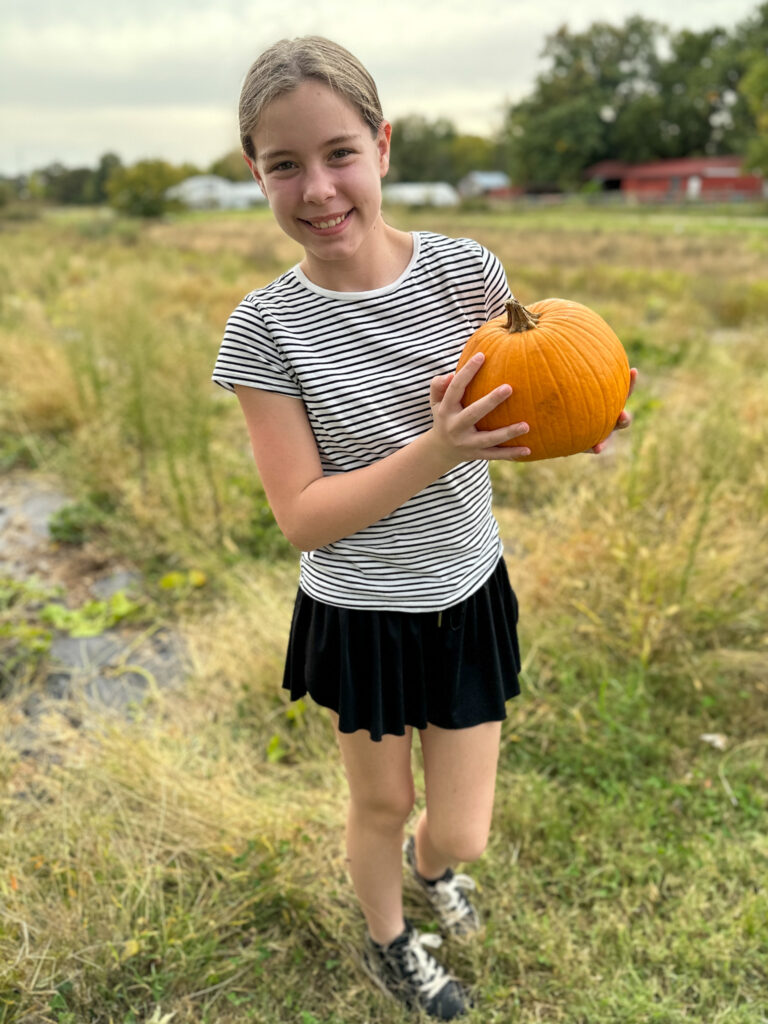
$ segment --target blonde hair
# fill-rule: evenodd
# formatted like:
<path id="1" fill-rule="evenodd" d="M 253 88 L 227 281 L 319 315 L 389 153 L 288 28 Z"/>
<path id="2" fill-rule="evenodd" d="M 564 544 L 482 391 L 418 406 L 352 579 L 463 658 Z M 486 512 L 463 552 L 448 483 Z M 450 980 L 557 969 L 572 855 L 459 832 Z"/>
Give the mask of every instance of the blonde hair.
<path id="1" fill-rule="evenodd" d="M 273 100 L 293 90 L 306 79 L 314 79 L 324 83 L 337 92 L 356 108 L 375 136 L 384 118 L 375 82 L 361 62 L 342 46 L 321 36 L 308 36 L 292 39 L 284 39 L 272 45 L 257 58 L 248 71 L 241 92 L 239 104 L 239 128 L 243 152 L 253 160 L 256 155 L 252 137 L 264 108 Z"/>

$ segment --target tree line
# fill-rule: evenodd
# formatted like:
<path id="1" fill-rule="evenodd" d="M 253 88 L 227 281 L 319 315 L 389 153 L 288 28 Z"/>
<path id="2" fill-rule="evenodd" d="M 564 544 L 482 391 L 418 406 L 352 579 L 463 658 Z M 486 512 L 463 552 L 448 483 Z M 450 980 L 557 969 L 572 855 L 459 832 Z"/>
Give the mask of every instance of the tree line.
<path id="1" fill-rule="evenodd" d="M 503 162 L 515 182 L 570 189 L 581 185 L 586 168 L 606 158 L 631 163 L 667 158 L 736 154 L 745 156 L 748 166 L 768 172 L 768 3 L 763 3 L 754 14 L 730 32 L 722 28 L 673 32 L 658 23 L 635 15 L 618 27 L 599 21 L 578 34 L 563 27 L 548 38 L 543 53 L 549 65 L 537 78 L 531 94 L 507 109 L 499 138 L 504 149 Z"/>
<path id="2" fill-rule="evenodd" d="M 455 185 L 472 170 L 504 170 L 514 184 L 526 190 L 573 190 L 583 187 L 585 169 L 607 158 L 630 163 L 674 157 L 731 154 L 744 156 L 747 166 L 768 174 L 768 2 L 762 2 L 753 15 L 729 31 L 719 26 L 701 31 L 673 31 L 658 22 L 634 15 L 618 26 L 599 20 L 580 33 L 563 26 L 547 38 L 542 55 L 546 64 L 526 98 L 506 106 L 500 129 L 490 137 L 461 133 L 449 119 L 429 119 L 416 114 L 394 120 L 389 181 L 445 181 Z M 104 154 L 96 168 L 68 168 L 56 163 L 21 178 L 0 180 L 0 203 L 19 193 L 61 204 L 110 203 L 122 212 L 149 215 L 163 211 L 165 190 L 194 173 L 213 173 L 232 180 L 247 180 L 250 172 L 236 149 L 204 168 L 148 159 L 126 168 L 116 154 Z"/>

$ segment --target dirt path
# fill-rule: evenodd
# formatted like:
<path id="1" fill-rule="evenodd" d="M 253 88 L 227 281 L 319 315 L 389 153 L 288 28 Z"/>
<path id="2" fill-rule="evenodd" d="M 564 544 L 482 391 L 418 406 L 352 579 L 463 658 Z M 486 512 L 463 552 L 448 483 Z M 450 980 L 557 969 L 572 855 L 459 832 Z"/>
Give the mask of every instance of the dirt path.
<path id="1" fill-rule="evenodd" d="M 4 742 L 28 759 L 59 760 L 56 751 L 74 731 L 106 716 L 127 716 L 155 689 L 181 684 L 185 671 L 184 645 L 180 635 L 166 627 L 138 629 L 118 625 L 95 636 L 79 637 L 54 629 L 41 687 L 26 695 L 20 703 L 11 692 L 0 705 L 0 734 Z M 36 582 L 61 594 L 57 599 L 68 608 L 78 608 L 90 600 L 105 601 L 118 592 L 140 597 L 143 584 L 140 575 L 128 567 L 115 564 L 95 545 L 76 546 L 54 542 L 49 531 L 49 519 L 71 501 L 55 484 L 33 473 L 0 476 L 0 578 Z"/>

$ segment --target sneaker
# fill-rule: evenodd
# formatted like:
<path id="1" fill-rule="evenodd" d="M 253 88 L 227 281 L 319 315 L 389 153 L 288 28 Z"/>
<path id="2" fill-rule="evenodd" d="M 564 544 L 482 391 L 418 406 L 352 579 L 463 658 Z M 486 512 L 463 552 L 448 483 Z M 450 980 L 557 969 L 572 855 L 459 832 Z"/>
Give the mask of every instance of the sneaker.
<path id="1" fill-rule="evenodd" d="M 464 874 L 456 874 L 449 868 L 441 878 L 430 882 L 417 871 L 415 852 L 415 838 L 410 836 L 404 846 L 405 856 L 414 878 L 434 910 L 444 931 L 455 937 L 464 937 L 478 931 L 481 925 L 478 913 L 465 893 L 476 888 L 473 879 Z"/>
<path id="2" fill-rule="evenodd" d="M 402 1003 L 409 1009 L 421 1008 L 430 1016 L 442 1021 L 452 1020 L 464 1014 L 469 1006 L 469 1000 L 461 985 L 437 961 L 425 946 L 438 947 L 442 941 L 439 936 L 429 934 L 421 935 L 407 920 L 405 931 L 388 945 L 379 945 L 367 934 L 362 963 L 367 973 L 382 990 Z"/>

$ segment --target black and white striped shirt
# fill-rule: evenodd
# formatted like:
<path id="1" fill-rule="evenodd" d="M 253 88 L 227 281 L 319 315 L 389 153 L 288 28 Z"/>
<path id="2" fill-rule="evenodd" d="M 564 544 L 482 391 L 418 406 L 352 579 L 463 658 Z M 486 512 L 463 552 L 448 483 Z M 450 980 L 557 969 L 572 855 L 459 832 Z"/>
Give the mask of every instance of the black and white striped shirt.
<path id="1" fill-rule="evenodd" d="M 246 296 L 229 318 L 212 379 L 231 392 L 237 383 L 302 399 L 316 439 L 324 473 L 329 475 L 365 467 L 406 445 L 433 425 L 428 390 L 432 377 L 453 371 L 467 338 L 488 318 L 501 315 L 509 291 L 503 269 L 497 258 L 475 241 L 414 231 L 412 260 L 399 278 L 386 287 L 368 292 L 332 292 L 314 285 L 296 266 L 267 286 Z M 436 612 L 468 597 L 489 578 L 503 550 L 491 508 L 491 489 L 487 462 L 480 460 L 459 464 L 385 518 L 341 540 L 301 555 L 300 587 L 313 598 L 336 606 Z"/>

